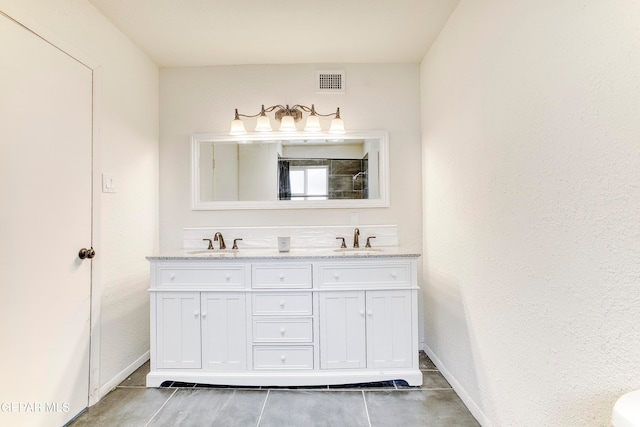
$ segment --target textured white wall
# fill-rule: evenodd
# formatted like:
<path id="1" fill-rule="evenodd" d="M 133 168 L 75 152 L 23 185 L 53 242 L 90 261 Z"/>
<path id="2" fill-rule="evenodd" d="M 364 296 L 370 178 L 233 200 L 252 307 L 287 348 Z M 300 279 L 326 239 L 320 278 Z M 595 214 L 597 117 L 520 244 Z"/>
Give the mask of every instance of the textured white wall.
<path id="1" fill-rule="evenodd" d="M 232 66 L 161 69 L 160 74 L 160 244 L 162 249 L 182 248 L 182 228 L 197 226 L 346 225 L 350 223 L 350 212 L 358 212 L 360 224 L 399 224 L 401 244 L 419 250 L 422 244 L 421 166 L 419 68 L 418 64 L 382 65 L 333 64 L 328 66 L 312 65 Z M 355 209 L 212 211 L 190 211 L 190 134 L 201 132 L 227 132 L 235 108 L 248 114 L 256 113 L 262 105 L 287 104 L 313 104 L 321 113 L 330 112 L 338 105 L 347 128 L 351 130 L 388 129 L 390 140 L 391 208 Z M 346 93 L 340 95 L 316 94 L 314 81 L 317 69 L 344 69 L 346 73 Z"/>
<path id="2" fill-rule="evenodd" d="M 425 302 L 426 343 L 479 419 L 489 426 L 585 426 L 608 425 L 613 402 L 623 392 L 640 388 L 640 143 L 640 3 L 630 0 L 603 2 L 583 0 L 561 1 L 462 0 L 421 65 L 423 158 L 424 162 Z"/>
<path id="3" fill-rule="evenodd" d="M 157 250 L 158 205 L 158 68 L 89 3 L 83 0 L 21 0 L 18 5 L 10 0 L 0 0 L 0 9 L 18 9 L 21 15 L 53 33 L 100 64 L 102 69 L 100 131 L 97 157 L 102 171 L 115 175 L 118 187 L 116 194 L 101 194 L 95 217 L 99 222 L 99 233 L 94 242 L 97 254 L 93 267 L 99 269 L 100 307 L 100 385 L 105 386 L 149 350 L 148 287 L 149 266 L 144 257 Z"/>

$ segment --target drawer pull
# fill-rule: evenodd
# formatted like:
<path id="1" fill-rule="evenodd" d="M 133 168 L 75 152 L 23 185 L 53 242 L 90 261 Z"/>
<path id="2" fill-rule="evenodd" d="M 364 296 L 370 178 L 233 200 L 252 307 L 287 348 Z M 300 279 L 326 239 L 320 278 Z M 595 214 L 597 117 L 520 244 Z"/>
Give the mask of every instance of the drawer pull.
<path id="1" fill-rule="evenodd" d="M 279 276 L 280 281 L 284 281 L 285 276 L 283 276 L 285 275 L 281 273 Z"/>
<path id="2" fill-rule="evenodd" d="M 397 275 L 398 274 L 394 271 L 391 272 L 391 277 L 394 279 L 396 279 Z"/>
<path id="3" fill-rule="evenodd" d="M 339 280 L 340 276 L 339 277 L 339 273 L 334 273 L 334 278 L 336 281 Z"/>
<path id="4" fill-rule="evenodd" d="M 175 274 L 172 274 L 169 276 L 170 280 L 174 280 L 175 278 Z"/>
<path id="5" fill-rule="evenodd" d="M 281 356 L 280 358 L 283 363 L 286 361 L 286 355 L 281 355 Z"/>
<path id="6" fill-rule="evenodd" d="M 225 276 L 225 278 L 228 282 L 231 278 L 231 275 L 227 273 Z"/>
<path id="7" fill-rule="evenodd" d="M 280 334 L 284 336 L 286 332 L 286 330 L 283 326 L 283 328 L 280 328 Z"/>
<path id="8" fill-rule="evenodd" d="M 279 303 L 280 307 L 284 308 L 285 304 L 285 301 L 284 300 L 280 300 L 280 301 Z"/>

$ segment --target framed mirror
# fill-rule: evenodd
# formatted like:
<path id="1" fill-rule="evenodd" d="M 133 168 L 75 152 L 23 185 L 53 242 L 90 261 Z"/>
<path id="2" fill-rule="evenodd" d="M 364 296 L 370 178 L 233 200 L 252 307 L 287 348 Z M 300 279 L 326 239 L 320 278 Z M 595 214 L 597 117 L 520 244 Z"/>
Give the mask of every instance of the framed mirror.
<path id="1" fill-rule="evenodd" d="M 192 210 L 329 208 L 387 207 L 389 203 L 388 148 L 388 134 L 383 131 L 361 131 L 339 135 L 296 133 L 256 133 L 240 136 L 231 136 L 227 134 L 193 134 L 191 138 Z"/>

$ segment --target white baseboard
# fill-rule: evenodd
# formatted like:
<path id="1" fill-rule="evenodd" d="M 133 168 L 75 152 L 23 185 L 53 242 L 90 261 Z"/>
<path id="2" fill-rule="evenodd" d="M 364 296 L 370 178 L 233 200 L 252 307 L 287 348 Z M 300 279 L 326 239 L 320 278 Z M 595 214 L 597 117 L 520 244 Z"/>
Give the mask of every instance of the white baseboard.
<path id="1" fill-rule="evenodd" d="M 120 383 L 126 379 L 141 366 L 145 363 L 150 359 L 150 351 L 145 352 L 145 353 L 124 369 L 113 378 L 99 388 L 98 398 L 92 405 L 96 403 L 111 391 L 117 387 Z"/>
<path id="2" fill-rule="evenodd" d="M 484 427 L 492 427 L 492 424 L 486 416 L 460 383 L 456 379 L 446 368 L 441 361 L 430 348 L 426 343 L 421 343 L 421 348 L 436 366 L 440 372 L 446 379 L 477 421 Z"/>

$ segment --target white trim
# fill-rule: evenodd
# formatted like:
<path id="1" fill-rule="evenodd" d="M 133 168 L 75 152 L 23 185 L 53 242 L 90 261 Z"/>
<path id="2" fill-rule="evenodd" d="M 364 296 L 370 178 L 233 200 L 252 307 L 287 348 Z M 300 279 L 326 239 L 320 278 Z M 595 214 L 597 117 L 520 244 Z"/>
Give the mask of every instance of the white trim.
<path id="1" fill-rule="evenodd" d="M 485 427 L 491 427 L 493 425 L 474 400 L 462 385 L 457 380 L 452 373 L 448 371 L 440 359 L 435 354 L 427 344 L 423 343 L 422 348 L 441 373 L 449 383 L 472 414 L 481 425 Z"/>
<path id="2" fill-rule="evenodd" d="M 101 173 L 102 169 L 101 144 L 102 92 L 102 85 L 103 71 L 101 67 L 96 67 L 93 71 L 93 136 L 92 161 L 92 246 L 96 249 L 98 256 L 92 259 L 91 294 L 90 362 L 89 383 L 89 394 L 88 405 L 91 406 L 98 402 L 102 396 L 99 391 L 100 383 L 100 358 L 101 324 L 102 276 L 101 272 L 103 263 L 101 253 L 101 223 Z"/>
<path id="3" fill-rule="evenodd" d="M 407 368 L 395 368 L 377 369 L 301 369 L 293 371 L 275 370 L 264 369 L 260 370 L 249 370 L 245 372 L 209 372 L 197 369 L 183 370 L 159 369 L 147 375 L 147 387 L 159 387 L 164 381 L 175 381 L 192 383 L 254 387 L 263 386 L 267 387 L 292 386 L 315 386 L 352 384 L 370 382 L 389 381 L 403 379 L 411 386 L 418 386 L 422 384 L 423 377 L 420 370 Z"/>
<path id="4" fill-rule="evenodd" d="M 191 139 L 191 194 L 192 210 L 221 210 L 244 209 L 308 209 L 331 208 L 381 208 L 390 206 L 389 187 L 389 137 L 386 131 L 375 130 L 373 131 L 351 131 L 341 135 L 322 133 L 291 132 L 286 134 L 277 132 L 267 133 L 252 132 L 241 136 L 234 136 L 227 134 L 206 133 L 192 134 Z M 379 189 L 380 197 L 376 199 L 344 200 L 288 200 L 266 201 L 201 201 L 200 196 L 199 173 L 199 142 L 235 141 L 239 142 L 252 140 L 257 141 L 301 140 L 379 139 L 380 143 L 379 176 Z"/>
<path id="5" fill-rule="evenodd" d="M 125 380 L 133 373 L 145 363 L 150 359 L 150 351 L 147 351 L 137 359 L 114 377 L 99 388 L 99 397 L 101 398 L 117 387 L 121 382 Z"/>

